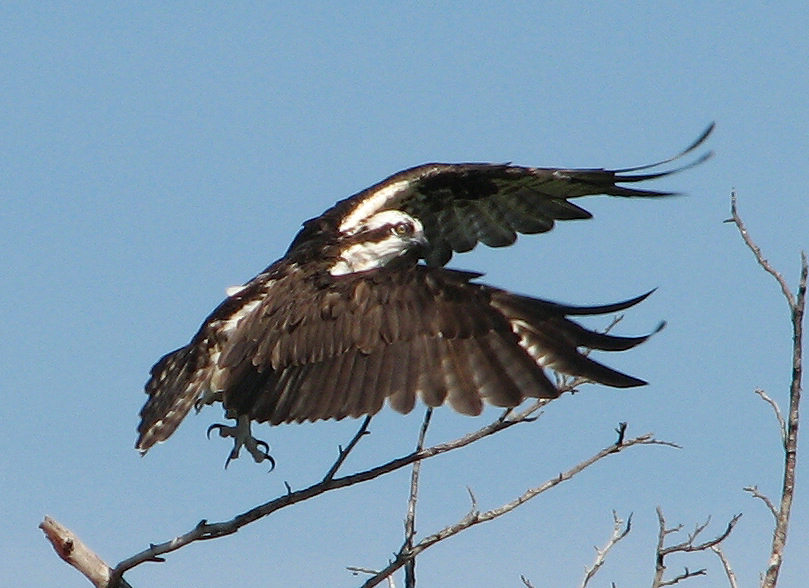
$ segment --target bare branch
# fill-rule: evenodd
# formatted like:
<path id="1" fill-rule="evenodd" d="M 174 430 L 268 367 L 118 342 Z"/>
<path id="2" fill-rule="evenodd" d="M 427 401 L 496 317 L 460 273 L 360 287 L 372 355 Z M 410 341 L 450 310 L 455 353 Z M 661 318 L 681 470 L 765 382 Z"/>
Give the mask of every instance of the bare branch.
<path id="1" fill-rule="evenodd" d="M 457 523 L 450 525 L 423 539 L 408 551 L 399 551 L 389 565 L 363 584 L 363 588 L 370 588 L 377 585 L 387 577 L 405 565 L 409 559 L 415 558 L 419 554 L 430 547 L 475 525 L 495 519 L 515 509 L 540 494 L 568 480 L 580 472 L 601 460 L 636 445 L 661 445 L 666 443 L 657 441 L 651 434 L 648 434 L 626 440 L 621 445 L 611 444 L 592 456 L 566 471 L 559 474 L 539 486 L 530 489 L 510 502 L 493 509 L 481 513 L 474 502 L 471 510 Z"/>
<path id="2" fill-rule="evenodd" d="M 728 537 L 742 515 L 738 514 L 732 517 L 724 531 L 714 538 L 700 543 L 696 543 L 698 536 L 706 529 L 710 522 L 710 517 L 704 523 L 695 525 L 694 530 L 688 534 L 686 540 L 674 545 L 665 548 L 665 538 L 670 534 L 680 532 L 684 526 L 680 525 L 673 528 L 667 528 L 662 509 L 658 506 L 656 510 L 659 528 L 656 556 L 655 575 L 651 588 L 657 588 L 676 584 L 683 580 L 700 575 L 704 575 L 708 572 L 704 569 L 691 571 L 686 567 L 683 573 L 669 580 L 664 580 L 663 576 L 666 569 L 665 558 L 672 553 L 687 553 L 705 551 L 718 545 Z"/>
<path id="3" fill-rule="evenodd" d="M 324 476 L 322 480 L 308 487 L 293 492 L 288 485 L 285 494 L 238 515 L 227 521 L 211 523 L 203 519 L 191 530 L 168 541 L 152 545 L 139 553 L 120 562 L 111 573 L 110 588 L 117 588 L 117 583 L 126 571 L 145 562 L 160 561 L 159 556 L 175 551 L 193 542 L 218 538 L 235 533 L 241 528 L 278 510 L 309 499 L 329 491 L 365 482 L 397 470 L 416 462 L 458 449 L 518 424 L 533 421 L 534 416 L 549 400 L 539 399 L 520 411 L 509 411 L 491 423 L 458 439 L 419 450 L 372 468 L 341 477 Z M 335 465 L 329 471 L 339 469 L 347 453 L 365 433 L 362 426 L 346 449 L 342 451 Z"/>
<path id="4" fill-rule="evenodd" d="M 351 572 L 355 575 L 362 574 L 374 575 L 378 573 L 378 571 L 367 568 L 352 566 L 348 566 L 346 569 Z M 388 583 L 388 588 L 395 588 L 395 582 L 393 576 L 389 576 L 387 579 Z"/>
<path id="5" fill-rule="evenodd" d="M 628 535 L 631 529 L 632 514 L 630 514 L 624 527 L 624 521 L 618 517 L 617 512 L 612 510 L 614 525 L 612 534 L 606 545 L 600 549 L 596 547 L 596 558 L 591 568 L 586 568 L 585 572 L 585 576 L 580 588 L 585 588 L 590 581 L 604 564 L 608 552 L 621 540 Z M 619 434 L 623 437 L 623 429 L 625 429 L 625 423 L 621 423 L 624 425 Z"/>
<path id="6" fill-rule="evenodd" d="M 805 251 L 801 253 L 801 268 L 797 296 L 793 295 L 783 276 L 773 268 L 763 256 L 760 249 L 750 236 L 738 213 L 736 205 L 736 195 L 734 191 L 731 196 L 731 220 L 736 226 L 744 242 L 753 253 L 759 265 L 776 280 L 789 306 L 792 329 L 792 372 L 789 397 L 789 409 L 786 426 L 781 425 L 785 456 L 780 506 L 777 510 L 776 522 L 768 565 L 762 584 L 762 588 L 772 588 L 776 586 L 787 538 L 789 522 L 794 493 L 798 440 L 799 410 L 802 376 L 802 335 L 809 267 Z M 776 512 L 774 505 L 770 512 Z"/>
<path id="7" fill-rule="evenodd" d="M 767 496 L 760 493 L 757 486 L 749 486 L 742 489 L 747 492 L 748 492 L 755 498 L 762 500 L 766 505 L 777 523 L 778 519 L 778 512 L 773 503 Z"/>
<path id="8" fill-rule="evenodd" d="M 721 548 L 721 545 L 717 544 L 710 548 L 719 558 L 722 564 L 729 582 L 730 588 L 738 588 L 738 586 L 735 574 L 731 566 L 729 561 Z"/>
<path id="9" fill-rule="evenodd" d="M 735 190 L 731 193 L 731 218 L 728 222 L 733 222 L 736 226 L 744 242 L 754 255 L 758 264 L 777 281 L 784 295 L 787 299 L 790 308 L 796 307 L 796 301 L 785 280 L 781 274 L 773 267 L 763 255 L 758 245 L 752 239 L 749 235 L 747 229 L 737 211 L 737 196 Z"/>
<path id="10" fill-rule="evenodd" d="M 777 402 L 767 395 L 763 389 L 757 389 L 753 391 L 756 394 L 771 406 L 778 422 L 781 435 L 782 444 L 786 447 L 787 437 L 787 427 L 784 419 Z"/>
<path id="11" fill-rule="evenodd" d="M 112 569 L 94 552 L 90 549 L 71 531 L 47 515 L 39 526 L 40 527 L 58 555 L 62 559 L 81 573 L 97 588 L 109 588 Z M 119 585 L 123 588 L 130 588 L 128 583 L 123 582 Z"/>
<path id="12" fill-rule="evenodd" d="M 670 580 L 663 581 L 657 585 L 661 587 L 674 585 L 678 583 L 683 580 L 698 576 L 707 575 L 707 570 L 703 568 L 693 571 L 689 570 L 686 566 L 683 573 L 676 576 Z"/>
<path id="13" fill-rule="evenodd" d="M 338 447 L 338 458 L 332 466 L 327 472 L 322 481 L 327 481 L 332 479 L 344 462 L 350 453 L 358 443 L 360 439 L 369 433 L 368 428 L 372 418 L 372 415 L 367 415 L 363 421 L 358 431 L 348 444 L 345 449 Z"/>
<path id="14" fill-rule="evenodd" d="M 416 461 L 412 467 L 410 489 L 407 512 L 405 523 L 405 540 L 403 549 L 408 550 L 412 549 L 415 532 L 415 521 L 416 505 L 418 496 L 419 478 L 421 461 Z M 422 450 L 432 414 L 432 408 L 428 408 L 425 413 L 417 442 L 416 451 Z M 415 557 L 409 561 L 405 567 L 405 588 L 415 588 L 416 583 L 415 572 Z"/>

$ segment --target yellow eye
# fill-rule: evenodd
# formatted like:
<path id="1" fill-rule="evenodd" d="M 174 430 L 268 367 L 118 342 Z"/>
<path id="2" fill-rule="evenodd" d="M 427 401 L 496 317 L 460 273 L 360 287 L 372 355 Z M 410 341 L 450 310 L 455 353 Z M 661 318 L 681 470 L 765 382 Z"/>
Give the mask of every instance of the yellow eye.
<path id="1" fill-rule="evenodd" d="M 393 225 L 392 231 L 398 236 L 402 237 L 412 235 L 413 231 L 413 228 L 411 224 L 406 222 L 401 222 Z"/>

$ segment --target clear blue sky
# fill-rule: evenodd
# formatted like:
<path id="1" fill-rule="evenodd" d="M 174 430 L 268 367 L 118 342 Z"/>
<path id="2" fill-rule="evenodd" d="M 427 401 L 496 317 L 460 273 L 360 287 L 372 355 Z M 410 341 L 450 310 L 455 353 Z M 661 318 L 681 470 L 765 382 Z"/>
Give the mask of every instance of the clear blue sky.
<path id="1" fill-rule="evenodd" d="M 772 413 L 752 392 L 761 386 L 786 407 L 790 344 L 787 310 L 777 288 L 757 267 L 727 219 L 731 188 L 738 189 L 740 210 L 769 259 L 796 284 L 800 248 L 809 248 L 809 198 L 804 181 L 809 155 L 809 13 L 803 3 L 597 3 L 441 4 L 428 8 L 335 8 L 331 3 L 219 5 L 91 2 L 77 8 L 61 3 L 17 3 L 0 6 L 0 270 L 2 406 L 2 577 L 12 585 L 82 587 L 90 584 L 56 558 L 36 526 L 46 513 L 68 525 L 111 563 L 191 528 L 199 519 L 221 520 L 282 492 L 285 479 L 295 488 L 316 480 L 355 429 L 357 422 L 259 428 L 258 435 L 271 441 L 278 466 L 271 475 L 245 458 L 223 471 L 228 444 L 203 433 L 222 413 L 212 407 L 186 421 L 174 437 L 141 460 L 132 447 L 148 369 L 164 353 L 185 343 L 230 285 L 242 283 L 283 253 L 302 220 L 397 170 L 427 161 L 511 161 L 525 165 L 629 166 L 661 159 L 687 145 L 714 119 L 714 160 L 654 185 L 688 195 L 655 202 L 592 198 L 582 204 L 596 215 L 499 251 L 481 249 L 453 259 L 452 266 L 486 272 L 486 282 L 528 294 L 582 304 L 609 302 L 660 288 L 620 324 L 620 333 L 643 334 L 665 318 L 669 326 L 648 343 L 609 362 L 652 383 L 646 388 L 620 391 L 594 386 L 550 404 L 540 421 L 425 465 L 419 531 L 425 535 L 464 516 L 469 485 L 483 509 L 496 506 L 586 457 L 614 439 L 615 423 L 628 420 L 630 435 L 651 431 L 684 449 L 640 448 L 618 455 L 499 521 L 474 529 L 425 553 L 418 566 L 421 586 L 518 586 L 520 573 L 547 586 L 574 586 L 611 529 L 611 510 L 634 515 L 634 530 L 609 559 L 598 585 L 646 586 L 653 572 L 657 504 L 673 523 L 692 525 L 712 514 L 717 533 L 733 513 L 745 514 L 725 549 L 744 585 L 754 585 L 767 560 L 771 516 L 741 488 L 753 483 L 775 498 L 780 486 L 781 451 Z M 144 565 L 127 576 L 134 586 L 357 585 L 345 565 L 380 567 L 400 544 L 408 475 L 404 472 L 286 510 L 231 537 L 185 548 L 161 564 Z M 385 410 L 349 465 L 360 468 L 407 451 L 415 440 L 421 413 L 405 418 Z M 801 474 L 782 585 L 797 586 L 809 571 L 809 491 Z M 468 419 L 446 410 L 437 412 L 430 441 L 451 439 L 497 416 Z M 711 576 L 692 585 L 725 586 L 715 557 L 671 560 L 672 568 L 709 566 Z"/>

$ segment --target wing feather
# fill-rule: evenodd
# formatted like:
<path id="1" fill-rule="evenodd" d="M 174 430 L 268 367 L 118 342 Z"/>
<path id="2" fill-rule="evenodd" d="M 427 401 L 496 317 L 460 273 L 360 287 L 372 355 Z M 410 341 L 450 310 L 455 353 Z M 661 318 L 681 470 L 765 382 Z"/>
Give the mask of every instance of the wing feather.
<path id="1" fill-rule="evenodd" d="M 472 205 L 466 201 L 459 201 L 438 212 L 439 222 L 434 226 L 441 227 L 441 231 L 428 231 L 428 242 L 433 243 L 429 239 L 429 235 L 433 234 L 433 239 L 443 241 L 450 246 L 453 251 L 464 252 L 473 249 L 477 243 L 477 234 L 473 226 L 475 212 Z"/>
<path id="2" fill-rule="evenodd" d="M 448 390 L 447 399 L 452 408 L 461 414 L 478 415 L 483 411 L 483 396 L 479 381 L 476 377 L 477 369 L 471 362 L 472 356 L 472 349 L 475 345 L 474 339 L 445 339 L 445 354 L 446 360 L 450 365 L 445 368 L 445 373 L 450 375 L 447 379 L 447 386 Z"/>
<path id="3" fill-rule="evenodd" d="M 473 375 L 481 396 L 494 406 L 506 407 L 515 406 L 521 403 L 523 399 L 523 393 L 493 352 L 488 340 L 497 334 L 492 332 L 483 337 L 474 339 L 473 344 L 468 345 L 467 352 L 469 353 L 470 363 L 473 367 Z"/>
<path id="4" fill-rule="evenodd" d="M 372 215 L 382 210 L 401 209 L 422 221 L 429 244 L 423 254 L 429 264 L 439 266 L 447 263 L 453 252 L 469 251 L 479 241 L 493 247 L 507 246 L 514 242 L 517 233 L 533 234 L 550 230 L 556 220 L 586 219 L 591 217 L 590 213 L 572 203 L 570 199 L 599 194 L 622 197 L 654 198 L 668 196 L 674 192 L 636 188 L 631 185 L 669 176 L 699 164 L 712 155 L 708 152 L 681 166 L 652 171 L 686 156 L 704 143 L 713 129 L 713 123 L 690 146 L 673 157 L 652 164 L 618 169 L 575 169 L 528 167 L 505 164 L 477 163 L 448 164 L 429 163 L 402 171 L 338 203 L 320 217 L 306 222 L 290 248 L 290 252 L 300 245 L 329 231 L 352 232 Z"/>
<path id="5" fill-rule="evenodd" d="M 417 360 L 412 354 L 415 346 L 414 339 L 394 342 L 390 348 L 396 351 L 396 370 L 392 373 L 391 378 L 389 403 L 394 410 L 403 414 L 409 413 L 414 408 L 418 384 L 419 366 Z"/>
<path id="6" fill-rule="evenodd" d="M 232 375 L 231 391 L 225 394 L 225 406 L 272 423 L 360 416 L 377 412 L 386 400 L 399 412 L 411 411 L 417 396 L 430 407 L 448 403 L 463 414 L 479 414 L 485 401 L 498 406 L 514 406 L 527 397 L 553 398 L 559 393 L 543 369 L 549 368 L 619 387 L 639 385 L 644 382 L 604 366 L 581 353 L 584 347 L 618 351 L 636 346 L 648 337 L 620 337 L 591 331 L 565 317 L 569 314 L 600 314 L 626 308 L 644 297 L 601 307 L 573 307 L 517 295 L 472 282 L 477 275 L 418 265 L 403 269 L 389 268 L 348 276 L 325 288 L 303 280 L 271 294 L 276 297 L 304 295 L 310 302 L 308 313 L 290 304 L 272 303 L 276 313 L 259 313 L 263 321 L 244 321 L 244 334 L 237 329 L 231 333 L 232 349 L 255 350 L 252 356 L 236 358 L 233 351 L 224 354 Z M 257 324 L 269 330 L 263 339 L 254 332 Z M 250 368 L 243 375 L 239 370 L 246 365 Z"/>
<path id="7" fill-rule="evenodd" d="M 484 200 L 477 203 L 477 209 L 478 215 L 481 221 L 480 240 L 486 245 L 492 247 L 501 247 L 513 244 L 516 240 L 517 236 L 505 219 L 505 215 L 501 209 L 506 204 L 496 199 L 490 200 Z"/>
<path id="8" fill-rule="evenodd" d="M 445 400 L 447 391 L 442 363 L 443 339 L 437 338 L 429 338 L 423 334 L 415 338 L 415 355 L 410 356 L 416 360 L 418 366 L 417 381 L 417 393 L 424 403 L 431 407 L 440 406 Z"/>

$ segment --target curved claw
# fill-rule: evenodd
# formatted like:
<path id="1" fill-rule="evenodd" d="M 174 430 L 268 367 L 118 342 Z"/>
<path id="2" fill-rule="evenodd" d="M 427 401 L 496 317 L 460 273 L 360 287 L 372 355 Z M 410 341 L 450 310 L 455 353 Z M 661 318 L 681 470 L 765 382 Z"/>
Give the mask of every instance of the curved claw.
<path id="1" fill-rule="evenodd" d="M 243 446 L 250 453 L 256 463 L 260 463 L 264 461 L 269 461 L 271 465 L 271 472 L 275 466 L 275 461 L 270 454 L 270 446 L 267 442 L 257 439 L 251 435 L 250 420 L 246 415 L 239 415 L 235 426 L 227 425 L 220 423 L 214 423 L 208 427 L 206 434 L 209 439 L 212 431 L 217 430 L 220 437 L 224 438 L 231 437 L 234 439 L 234 444 L 225 464 L 226 469 L 231 461 L 239 457 L 240 451 Z"/>
<path id="2" fill-rule="evenodd" d="M 276 465 L 274 458 L 268 453 L 265 454 L 265 459 L 270 462 L 270 470 L 267 472 L 269 473 L 273 471 Z"/>
<path id="3" fill-rule="evenodd" d="M 199 398 L 194 402 L 194 409 L 198 414 L 205 405 L 209 405 L 217 401 L 222 402 L 222 395 L 221 391 L 214 392 L 207 390 L 201 394 Z"/>
<path id="4" fill-rule="evenodd" d="M 276 465 L 274 458 L 269 453 L 269 445 L 262 441 L 261 443 L 268 447 L 268 451 L 256 452 L 250 451 L 256 463 L 266 460 L 270 462 L 270 469 L 268 473 L 273 471 Z M 226 460 L 224 468 L 227 469 L 230 462 L 238 457 L 238 450 L 234 449 Z M 258 452 L 258 458 L 256 455 Z"/>
<path id="5" fill-rule="evenodd" d="M 210 441 L 210 434 L 212 430 L 218 430 L 220 436 L 224 438 L 228 436 L 228 430 L 234 428 L 229 426 L 222 423 L 214 423 L 207 428 L 206 432 L 206 436 Z"/>
<path id="6" fill-rule="evenodd" d="M 260 463 L 265 460 L 270 462 L 271 467 L 270 472 L 275 468 L 275 461 L 270 454 L 270 445 L 264 441 L 251 437 L 246 440 L 244 445 L 250 453 L 256 463 Z"/>

